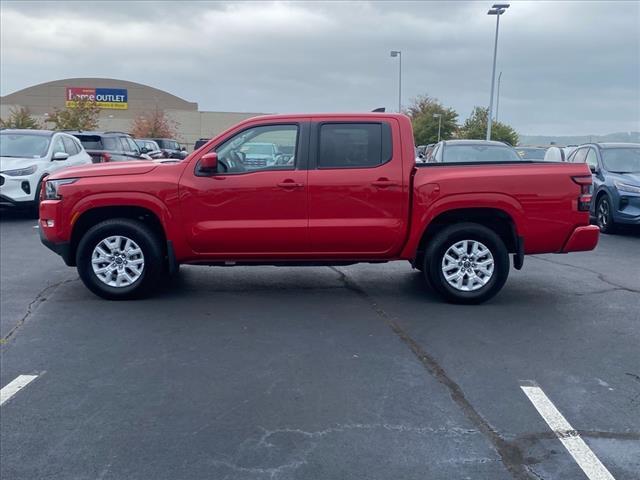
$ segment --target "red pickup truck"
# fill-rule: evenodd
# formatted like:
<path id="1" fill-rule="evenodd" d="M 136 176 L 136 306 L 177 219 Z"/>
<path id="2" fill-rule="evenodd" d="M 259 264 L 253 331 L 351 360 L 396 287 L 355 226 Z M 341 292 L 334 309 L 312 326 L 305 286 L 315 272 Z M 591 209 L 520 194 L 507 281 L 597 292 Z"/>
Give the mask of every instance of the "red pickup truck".
<path id="1" fill-rule="evenodd" d="M 112 300 L 146 295 L 167 276 L 176 272 L 180 264 L 227 265 L 344 265 L 359 262 L 379 263 L 407 259 L 447 301 L 476 304 L 492 297 L 504 286 L 510 267 L 509 254 L 513 255 L 513 268 L 521 269 L 525 254 L 556 253 L 591 250 L 597 245 L 599 229 L 589 225 L 591 174 L 585 164 L 514 162 L 416 165 L 411 120 L 400 114 L 371 113 L 365 114 L 278 115 L 251 118 L 218 135 L 182 161 L 168 163 L 136 161 L 66 169 L 47 178 L 40 203 L 40 232 L 43 243 L 62 256 L 68 266 L 76 266 L 85 286 L 98 295 Z"/>

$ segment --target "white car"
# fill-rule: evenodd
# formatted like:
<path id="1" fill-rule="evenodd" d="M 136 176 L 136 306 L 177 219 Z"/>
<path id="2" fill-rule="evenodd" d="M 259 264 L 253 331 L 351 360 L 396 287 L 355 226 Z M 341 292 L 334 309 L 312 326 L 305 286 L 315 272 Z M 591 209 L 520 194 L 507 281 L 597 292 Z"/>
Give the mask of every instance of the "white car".
<path id="1" fill-rule="evenodd" d="M 91 164 L 92 160 L 78 140 L 71 135 L 61 132 L 42 130 L 2 129 L 0 133 L 0 207 L 21 208 L 31 209 L 35 214 L 39 203 L 40 189 L 43 177 L 67 167 Z"/>

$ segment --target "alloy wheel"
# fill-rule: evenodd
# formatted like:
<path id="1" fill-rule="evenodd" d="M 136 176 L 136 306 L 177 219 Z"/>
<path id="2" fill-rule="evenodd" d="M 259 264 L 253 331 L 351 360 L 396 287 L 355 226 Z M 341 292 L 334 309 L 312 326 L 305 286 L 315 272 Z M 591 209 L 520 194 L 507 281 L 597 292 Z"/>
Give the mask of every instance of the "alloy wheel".
<path id="1" fill-rule="evenodd" d="M 112 287 L 126 287 L 131 285 L 141 278 L 145 265 L 143 252 L 136 242 L 127 237 L 119 235 L 114 235 L 106 238 L 99 242 L 93 250 L 91 260 L 93 271 L 98 279 L 103 283 Z"/>
<path id="2" fill-rule="evenodd" d="M 457 290 L 468 292 L 475 291 L 481 288 L 487 284 L 493 276 L 495 268 L 494 258 L 490 250 L 482 243 L 476 240 L 462 240 L 456 242 L 447 249 L 442 259 L 441 267 L 443 276 L 448 284 Z"/>

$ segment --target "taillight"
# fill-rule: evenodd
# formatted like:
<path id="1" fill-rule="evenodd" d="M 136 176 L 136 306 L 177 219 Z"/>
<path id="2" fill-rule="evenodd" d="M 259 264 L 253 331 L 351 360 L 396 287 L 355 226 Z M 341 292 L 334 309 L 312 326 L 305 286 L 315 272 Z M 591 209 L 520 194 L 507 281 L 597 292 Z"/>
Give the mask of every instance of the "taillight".
<path id="1" fill-rule="evenodd" d="M 577 206 L 579 211 L 589 211 L 590 209 L 592 198 L 592 178 L 589 174 L 589 176 L 578 176 L 572 177 L 572 180 L 580 186 L 580 195 L 577 200 Z"/>

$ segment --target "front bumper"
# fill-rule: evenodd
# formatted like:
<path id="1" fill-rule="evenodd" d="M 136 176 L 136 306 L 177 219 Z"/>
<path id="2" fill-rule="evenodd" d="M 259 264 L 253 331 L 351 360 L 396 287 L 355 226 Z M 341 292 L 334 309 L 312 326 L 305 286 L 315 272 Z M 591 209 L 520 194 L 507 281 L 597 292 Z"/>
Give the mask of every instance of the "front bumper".
<path id="1" fill-rule="evenodd" d="M 5 175 L 0 175 L 0 206 L 13 208 L 31 206 L 35 203 L 35 191 L 37 188 L 37 182 L 32 175 L 28 176 L 13 177 Z"/>
<path id="2" fill-rule="evenodd" d="M 613 217 L 614 223 L 621 223 L 633 225 L 640 225 L 640 194 L 630 193 L 618 191 L 619 197 L 617 200 L 616 208 L 613 212 Z"/>
<path id="3" fill-rule="evenodd" d="M 19 201 L 1 194 L 0 195 L 0 208 L 5 208 L 18 209 L 29 208 L 35 206 L 36 202 L 28 199 Z"/>
<path id="4" fill-rule="evenodd" d="M 57 254 L 60 255 L 67 266 L 75 266 L 75 259 L 71 258 L 71 250 L 69 242 L 62 242 L 58 243 L 51 241 L 47 239 L 44 233 L 42 225 L 39 225 L 39 233 L 42 244 Z"/>
<path id="5" fill-rule="evenodd" d="M 600 230 L 598 226 L 592 225 L 587 226 L 576 227 L 573 232 L 565 244 L 561 252 L 563 253 L 594 250 L 597 245 L 599 238 Z"/>

